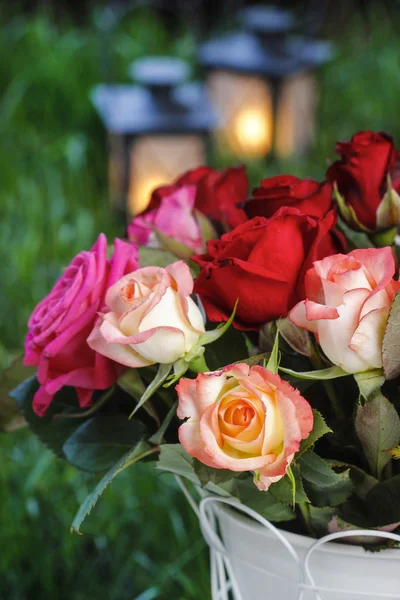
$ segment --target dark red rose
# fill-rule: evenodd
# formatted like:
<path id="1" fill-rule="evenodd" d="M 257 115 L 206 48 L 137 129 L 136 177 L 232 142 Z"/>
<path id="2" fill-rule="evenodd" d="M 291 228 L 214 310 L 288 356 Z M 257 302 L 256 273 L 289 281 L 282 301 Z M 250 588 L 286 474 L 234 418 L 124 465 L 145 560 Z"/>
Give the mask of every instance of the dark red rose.
<path id="1" fill-rule="evenodd" d="M 394 144 L 393 139 L 388 135 L 382 132 L 365 131 L 355 134 L 349 142 L 337 142 L 336 147 L 336 152 L 341 155 L 341 159 L 333 163 L 329 168 L 326 175 L 327 179 L 332 183 L 336 182 L 339 191 L 347 206 L 354 210 L 356 221 L 348 211 L 342 209 L 342 215 L 349 225 L 355 228 L 360 228 L 357 221 L 363 226 L 372 231 L 385 228 L 399 224 L 398 211 L 393 215 L 385 214 L 377 215 L 378 209 L 387 190 L 387 178 L 390 174 L 393 189 L 400 194 L 400 155 Z"/>
<path id="2" fill-rule="evenodd" d="M 290 206 L 297 209 L 304 214 L 314 217 L 318 219 L 324 216 L 332 207 L 332 188 L 331 184 L 327 182 L 319 183 L 309 179 L 302 179 L 289 175 L 282 175 L 274 177 L 268 178 L 261 181 L 261 186 L 253 190 L 252 197 L 245 205 L 245 211 L 249 218 L 260 216 L 270 217 L 283 206 Z"/>
<path id="3" fill-rule="evenodd" d="M 335 230 L 336 214 L 333 210 L 320 220 L 316 220 L 291 207 L 282 207 L 272 218 L 256 217 L 237 227 L 219 240 L 208 241 L 208 254 L 192 257 L 201 266 L 201 271 L 195 281 L 194 291 L 200 295 L 209 319 L 213 321 L 226 321 L 232 313 L 236 300 L 239 299 L 235 320 L 235 326 L 240 329 L 256 330 L 265 323 L 286 315 L 297 302 L 305 298 L 304 291 L 304 275 L 314 261 L 345 250 L 345 242 L 343 236 Z"/>
<path id="4" fill-rule="evenodd" d="M 248 182 L 244 166 L 240 166 L 217 171 L 207 167 L 201 167 L 188 171 L 178 178 L 174 183 L 160 187 L 153 191 L 150 202 L 146 212 L 158 208 L 164 197 L 169 196 L 183 186 L 192 185 L 196 187 L 195 208 L 211 219 L 221 222 L 226 227 L 233 228 L 247 220 L 245 213 L 238 205 L 243 203 L 248 198 Z"/>

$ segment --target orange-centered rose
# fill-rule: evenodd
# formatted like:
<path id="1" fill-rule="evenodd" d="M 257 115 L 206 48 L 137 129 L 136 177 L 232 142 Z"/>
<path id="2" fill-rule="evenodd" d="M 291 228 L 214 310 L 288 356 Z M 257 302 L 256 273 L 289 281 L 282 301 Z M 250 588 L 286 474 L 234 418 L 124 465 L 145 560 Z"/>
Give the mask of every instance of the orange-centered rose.
<path id="1" fill-rule="evenodd" d="M 245 363 L 227 366 L 223 370 L 211 373 L 200 373 L 195 380 L 181 379 L 176 388 L 179 396 L 178 417 L 187 420 L 179 429 L 180 442 L 188 453 L 210 467 L 229 469 L 233 471 L 255 471 L 255 482 L 259 489 L 266 490 L 270 484 L 283 477 L 295 454 L 299 450 L 300 442 L 308 436 L 313 426 L 313 417 L 310 405 L 298 392 L 278 376 L 259 366 L 250 367 Z"/>

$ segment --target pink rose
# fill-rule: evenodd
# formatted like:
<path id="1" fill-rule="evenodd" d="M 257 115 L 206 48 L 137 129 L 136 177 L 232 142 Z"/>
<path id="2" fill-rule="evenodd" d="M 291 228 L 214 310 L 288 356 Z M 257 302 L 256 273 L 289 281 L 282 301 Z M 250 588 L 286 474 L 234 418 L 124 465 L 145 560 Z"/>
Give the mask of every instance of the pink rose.
<path id="1" fill-rule="evenodd" d="M 106 304 L 108 309 L 97 324 L 88 340 L 89 346 L 98 352 L 124 365 L 131 367 L 139 367 L 157 363 L 171 364 L 183 357 L 195 346 L 204 330 L 203 318 L 198 307 L 190 297 L 193 290 L 193 280 L 188 266 L 182 260 L 165 267 L 145 267 L 125 276 L 109 289 L 106 296 Z"/>
<path id="2" fill-rule="evenodd" d="M 396 269 L 391 247 L 378 249 L 372 248 L 354 250 L 347 255 L 337 254 L 315 262 L 313 267 L 307 272 L 305 280 L 306 300 L 300 302 L 292 310 L 289 316 L 296 325 L 313 332 L 327 357 L 334 363 L 350 374 L 382 367 L 382 342 L 390 308 L 395 294 L 400 287 L 400 283 L 392 279 Z"/>
<path id="3" fill-rule="evenodd" d="M 128 227 L 128 235 L 131 240 L 139 244 L 147 246 L 157 246 L 157 239 L 154 229 L 159 230 L 163 234 L 176 240 L 182 243 L 197 253 L 205 252 L 205 245 L 202 236 L 201 229 L 194 213 L 196 190 L 196 186 L 183 186 L 163 198 L 159 206 L 141 216 L 134 218 Z"/>
<path id="4" fill-rule="evenodd" d="M 312 408 L 299 392 L 278 376 L 259 366 L 250 367 L 244 363 L 227 366 L 220 371 L 199 374 L 195 380 L 182 378 L 176 388 L 179 399 L 177 416 L 188 420 L 179 427 L 179 440 L 188 453 L 210 467 L 226 469 L 238 472 L 255 470 L 255 483 L 259 489 L 264 490 L 283 477 L 295 454 L 299 450 L 300 442 L 308 436 L 313 426 Z"/>
<path id="5" fill-rule="evenodd" d="M 74 258 L 52 290 L 37 306 L 30 317 L 28 324 L 29 329 L 25 344 L 24 364 L 38 367 L 38 380 L 41 385 L 34 398 L 33 407 L 38 415 L 43 416 L 56 393 L 64 386 L 75 386 L 81 408 L 90 405 L 93 391 L 107 388 L 114 383 L 122 371 L 121 366 L 92 350 L 87 344 L 86 340 L 92 329 L 97 318 L 97 312 L 102 308 L 106 289 L 123 275 L 137 268 L 137 248 L 116 238 L 113 257 L 107 261 L 107 239 L 102 233 L 90 251 L 83 251 Z"/>

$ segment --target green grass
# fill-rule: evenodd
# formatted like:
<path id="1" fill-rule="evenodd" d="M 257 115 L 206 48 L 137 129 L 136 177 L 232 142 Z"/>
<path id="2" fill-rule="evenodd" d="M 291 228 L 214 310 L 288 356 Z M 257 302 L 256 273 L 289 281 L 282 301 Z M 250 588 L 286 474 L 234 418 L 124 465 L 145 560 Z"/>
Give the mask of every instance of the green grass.
<path id="1" fill-rule="evenodd" d="M 100 34 L 94 25 L 79 29 L 67 23 L 56 26 L 43 14 L 29 18 L 18 16 L 0 24 L 0 175 L 0 365 L 6 365 L 10 357 L 22 348 L 27 319 L 34 305 L 48 292 L 61 269 L 80 249 L 89 248 L 101 230 L 111 236 L 120 233 L 108 210 L 104 133 L 89 101 L 90 88 L 100 80 L 104 56 Z M 209 597 L 207 555 L 193 514 L 169 477 L 156 475 L 149 465 L 140 465 L 116 478 L 83 527 L 84 537 L 69 534 L 69 526 L 81 501 L 93 486 L 94 480 L 57 460 L 24 430 L 0 439 L 0 597 L 9 600 L 111 600 L 154 599 L 205 600 Z M 398 45 L 395 26 L 380 14 L 372 18 L 368 39 L 357 21 L 349 24 L 338 45 L 337 58 L 320 73 L 320 104 L 318 137 L 308 159 L 293 159 L 283 164 L 250 164 L 251 182 L 273 173 L 288 172 L 302 176 L 322 177 L 329 158 L 333 159 L 335 140 L 346 138 L 359 129 L 386 129 L 400 141 L 400 120 L 398 116 Z M 115 80 L 124 80 L 129 62 L 141 54 L 173 52 L 190 58 L 194 54 L 191 35 L 178 36 L 165 30 L 159 22 L 144 13 L 117 28 L 111 40 Z"/>

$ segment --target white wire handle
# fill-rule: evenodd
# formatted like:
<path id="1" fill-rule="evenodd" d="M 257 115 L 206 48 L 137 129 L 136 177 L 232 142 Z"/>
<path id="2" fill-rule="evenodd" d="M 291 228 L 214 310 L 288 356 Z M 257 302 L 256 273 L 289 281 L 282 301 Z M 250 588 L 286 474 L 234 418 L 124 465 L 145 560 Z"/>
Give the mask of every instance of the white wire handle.
<path id="1" fill-rule="evenodd" d="M 297 567 L 297 584 L 299 592 L 296 600 L 303 600 L 305 589 L 314 592 L 316 600 L 323 600 L 318 592 L 327 592 L 341 595 L 350 593 L 348 589 L 327 587 L 316 585 L 310 569 L 310 561 L 314 552 L 323 545 L 328 542 L 356 536 L 363 537 L 377 537 L 400 542 L 400 535 L 389 532 L 374 530 L 353 530 L 334 533 L 325 536 L 315 541 L 307 551 L 304 560 L 300 559 L 295 549 L 279 529 L 252 509 L 242 504 L 235 499 L 215 496 L 205 496 L 205 492 L 199 489 L 199 495 L 203 496 L 198 505 L 180 477 L 176 476 L 179 485 L 198 517 L 203 536 L 210 549 L 211 571 L 211 588 L 213 600 L 229 600 L 229 592 L 233 593 L 235 600 L 245 600 L 241 593 L 225 547 L 217 531 L 218 521 L 218 510 L 215 505 L 220 504 L 228 505 L 245 514 L 273 533 L 284 546 L 294 560 Z M 377 600 L 377 592 L 361 591 L 353 591 L 356 595 Z M 381 592 L 378 597 L 384 599 L 395 599 L 400 600 L 400 590 L 398 594 Z M 269 572 L 276 577 L 281 578 L 280 574 Z"/>

